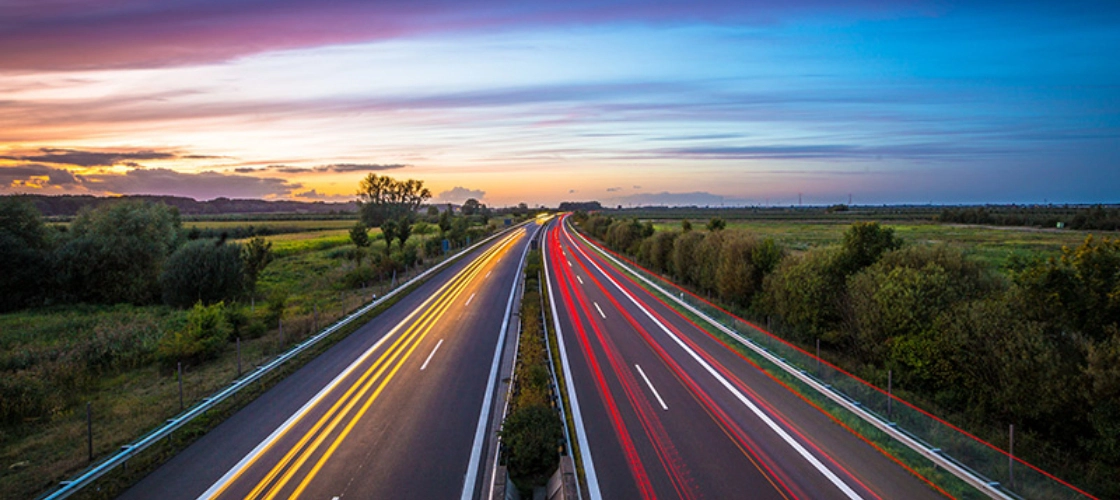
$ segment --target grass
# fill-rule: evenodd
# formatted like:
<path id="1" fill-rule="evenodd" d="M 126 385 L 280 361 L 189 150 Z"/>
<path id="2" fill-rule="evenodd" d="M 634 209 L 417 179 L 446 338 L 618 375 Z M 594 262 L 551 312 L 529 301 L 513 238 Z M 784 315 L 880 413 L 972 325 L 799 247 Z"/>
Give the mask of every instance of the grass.
<path id="1" fill-rule="evenodd" d="M 218 230 L 225 229 L 231 229 L 250 226 L 257 228 L 265 228 L 285 233 L 315 231 L 334 229 L 348 229 L 355 224 L 355 220 L 341 219 L 332 220 L 328 219 L 321 220 L 189 220 L 183 222 L 183 228 L 197 228 L 201 230 L 212 229 Z"/>
<path id="2" fill-rule="evenodd" d="M 1062 230 L 1045 230 L 1034 228 L 961 225 L 914 221 L 901 222 L 884 222 L 883 225 L 895 229 L 895 234 L 910 244 L 944 244 L 962 251 L 997 268 L 1005 268 L 1013 255 L 1023 259 L 1043 258 L 1058 254 L 1063 246 L 1077 247 L 1089 235 L 1119 237 L 1120 233 Z M 746 231 L 760 238 L 771 238 L 784 247 L 794 252 L 802 252 L 812 248 L 839 243 L 852 221 L 807 221 L 736 220 L 728 222 L 727 228 Z M 680 229 L 679 221 L 655 221 L 655 227 L 659 230 Z M 693 221 L 693 229 L 701 229 L 704 221 Z"/>
<path id="3" fill-rule="evenodd" d="M 178 386 L 175 375 L 159 369 L 154 357 L 154 346 L 162 335 L 179 327 L 185 313 L 165 306 L 108 306 L 64 305 L 0 315 L 0 371 L 18 390 L 39 382 L 50 409 L 41 417 L 0 427 L 0 498 L 33 498 L 87 466 L 85 410 L 87 400 L 93 410 L 95 459 L 108 455 L 179 412 Z M 306 221 L 307 232 L 268 236 L 277 258 L 264 270 L 258 283 L 257 297 L 285 296 L 283 338 L 274 324 L 258 339 L 243 338 L 241 344 L 242 367 L 245 372 L 269 360 L 284 349 L 369 301 L 371 291 L 386 292 L 389 283 L 370 283 L 371 288 L 343 289 L 342 278 L 356 266 L 339 247 L 350 245 L 347 229 L 314 229 L 319 221 Z M 228 384 L 237 376 L 237 354 L 232 341 L 216 360 L 184 368 L 184 397 L 186 406 Z M 197 431 L 183 431 L 150 461 L 156 464 L 190 441 L 186 437 L 204 432 L 207 427 L 201 423 Z M 236 304 L 260 319 L 267 311 L 261 299 L 254 305 Z M 422 271 L 416 267 L 398 277 L 399 283 Z M 112 360 L 103 368 L 84 360 L 106 358 Z M 377 240 L 370 251 L 382 251 L 385 243 Z M 409 245 L 422 243 L 423 236 L 413 236 Z M 133 476 L 143 461 L 129 467 Z M 82 495 L 98 496 L 93 490 Z"/>

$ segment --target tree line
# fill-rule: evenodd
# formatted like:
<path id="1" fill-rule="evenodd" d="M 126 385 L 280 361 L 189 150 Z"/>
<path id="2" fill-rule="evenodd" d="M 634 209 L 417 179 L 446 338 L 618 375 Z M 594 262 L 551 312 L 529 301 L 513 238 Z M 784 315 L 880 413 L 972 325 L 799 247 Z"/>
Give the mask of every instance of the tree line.
<path id="1" fill-rule="evenodd" d="M 650 222 L 577 213 L 575 219 L 582 229 L 615 250 L 631 255 L 637 262 L 764 324 L 769 319 L 776 334 L 807 347 L 819 340 L 841 367 L 885 386 L 887 370 L 893 370 L 895 386 L 927 407 L 997 442 L 1006 442 L 1006 424 L 1016 425 L 1016 452 L 1105 497 L 1120 496 L 1120 485 L 1112 478 L 1120 459 L 1120 240 L 1088 238 L 1079 246 L 1034 262 L 1022 262 L 1006 274 L 949 247 L 906 244 L 888 228 L 871 221 L 851 224 L 841 243 L 794 254 L 768 238 L 760 239 L 744 230 L 727 230 L 721 220 L 712 220 L 706 230 L 693 229 L 686 220 L 679 230 L 656 230 Z"/>
<path id="2" fill-rule="evenodd" d="M 942 210 L 938 218 L 940 222 L 1012 226 L 1057 227 L 1060 222 L 1065 228 L 1079 230 L 1096 230 L 1115 231 L 1120 230 L 1120 208 L 1097 206 L 1073 209 L 1050 207 L 1027 207 L 1005 206 L 946 208 Z"/>
<path id="3" fill-rule="evenodd" d="M 0 311 L 9 311 L 32 306 L 67 303 L 151 305 L 162 302 L 177 307 L 188 307 L 198 302 L 208 304 L 235 299 L 253 291 L 260 271 L 270 260 L 270 244 L 258 237 L 245 246 L 229 242 L 225 237 L 191 239 L 190 231 L 184 230 L 177 208 L 140 201 L 125 201 L 82 210 L 69 226 L 47 226 L 38 210 L 27 200 L 17 197 L 2 197 L 0 204 Z"/>

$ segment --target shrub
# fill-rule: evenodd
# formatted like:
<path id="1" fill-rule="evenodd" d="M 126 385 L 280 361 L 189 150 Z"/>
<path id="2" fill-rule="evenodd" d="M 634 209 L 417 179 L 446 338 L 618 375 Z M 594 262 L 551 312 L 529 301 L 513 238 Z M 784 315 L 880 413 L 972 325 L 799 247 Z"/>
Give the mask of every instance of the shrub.
<path id="1" fill-rule="evenodd" d="M 189 307 L 195 303 L 209 304 L 233 299 L 245 289 L 244 266 L 241 246 L 214 240 L 195 240 L 184 245 L 171 255 L 160 277 L 164 301 L 169 305 L 177 307 Z"/>
<path id="2" fill-rule="evenodd" d="M 530 491 L 534 486 L 543 485 L 558 465 L 559 460 L 558 445 L 563 436 L 562 423 L 556 411 L 547 406 L 532 405 L 514 409 L 505 419 L 500 432 L 506 455 L 506 463 L 512 479 L 522 491 Z"/>
<path id="3" fill-rule="evenodd" d="M 165 335 L 158 346 L 157 355 L 162 365 L 166 368 L 174 367 L 177 362 L 198 363 L 217 357 L 230 338 L 231 330 L 224 313 L 225 304 L 220 302 L 209 306 L 198 304 L 188 313 L 185 327 Z"/>

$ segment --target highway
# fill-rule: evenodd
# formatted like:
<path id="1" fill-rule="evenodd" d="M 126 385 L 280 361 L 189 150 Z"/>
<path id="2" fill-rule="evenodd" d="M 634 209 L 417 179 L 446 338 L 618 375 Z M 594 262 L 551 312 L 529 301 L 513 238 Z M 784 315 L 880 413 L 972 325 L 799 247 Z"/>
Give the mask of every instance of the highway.
<path id="1" fill-rule="evenodd" d="M 531 224 L 498 238 L 451 265 L 371 321 L 273 387 L 123 494 L 126 499 L 250 498 L 255 499 L 294 498 L 335 499 L 348 498 L 468 498 L 476 496 L 487 473 L 483 463 L 488 447 L 478 430 L 489 421 L 495 387 L 494 367 L 521 260 L 536 225 Z"/>
<path id="2" fill-rule="evenodd" d="M 582 428 L 577 431 L 591 498 L 661 498 L 844 499 L 943 498 L 944 494 L 842 426 L 626 276 L 593 251 L 562 221 L 549 226 L 544 247 L 549 294 L 554 302 L 572 393 L 572 407 L 579 411 Z"/>

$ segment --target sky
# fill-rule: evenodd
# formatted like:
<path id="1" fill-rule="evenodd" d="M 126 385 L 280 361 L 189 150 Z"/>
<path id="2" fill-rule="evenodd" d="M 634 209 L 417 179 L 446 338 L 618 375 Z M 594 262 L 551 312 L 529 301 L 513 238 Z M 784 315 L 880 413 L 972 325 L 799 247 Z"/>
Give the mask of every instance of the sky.
<path id="1" fill-rule="evenodd" d="M 353 200 L 360 180 L 370 173 L 423 180 L 439 203 L 476 198 L 492 206 L 597 200 L 609 205 L 772 205 L 825 204 L 1120 203 L 1120 4 L 1109 2 L 794 0 L 787 1 L 577 0 L 563 2 L 411 0 L 1 0 L 0 5 L 0 194 L 169 194 L 205 200 L 219 197 L 341 202 Z"/>

